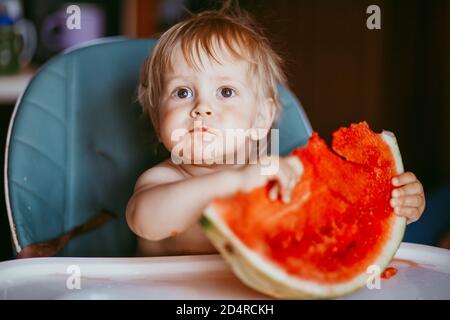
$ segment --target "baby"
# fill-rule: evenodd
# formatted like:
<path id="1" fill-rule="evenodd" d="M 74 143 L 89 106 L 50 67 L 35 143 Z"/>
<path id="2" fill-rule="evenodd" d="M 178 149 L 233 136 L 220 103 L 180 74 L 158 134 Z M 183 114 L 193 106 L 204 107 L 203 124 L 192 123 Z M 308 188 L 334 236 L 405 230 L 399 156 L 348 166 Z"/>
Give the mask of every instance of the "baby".
<path id="1" fill-rule="evenodd" d="M 170 158 L 144 172 L 139 178 L 126 210 L 127 222 L 132 231 L 138 235 L 138 255 L 145 256 L 191 254 L 203 254 L 216 252 L 200 229 L 198 222 L 203 210 L 212 199 L 232 194 L 240 190 L 247 191 L 274 181 L 269 197 L 289 203 L 291 192 L 302 174 L 302 165 L 296 157 L 280 158 L 273 154 L 259 157 L 253 162 L 247 150 L 252 146 L 270 137 L 269 132 L 281 109 L 277 84 L 287 86 L 281 59 L 271 48 L 268 41 L 250 18 L 243 13 L 227 14 L 222 11 L 208 11 L 193 16 L 175 25 L 162 35 L 144 67 L 139 92 L 140 103 L 149 115 L 160 142 L 172 153 Z M 410 171 L 393 178 L 392 182 L 395 187 L 392 194 L 391 204 L 397 214 L 408 218 L 408 222 L 416 221 L 422 214 L 425 204 L 423 186 Z M 226 138 L 231 131 L 243 133 L 243 138 L 232 144 Z M 276 164 L 276 170 L 264 170 L 264 163 Z"/>

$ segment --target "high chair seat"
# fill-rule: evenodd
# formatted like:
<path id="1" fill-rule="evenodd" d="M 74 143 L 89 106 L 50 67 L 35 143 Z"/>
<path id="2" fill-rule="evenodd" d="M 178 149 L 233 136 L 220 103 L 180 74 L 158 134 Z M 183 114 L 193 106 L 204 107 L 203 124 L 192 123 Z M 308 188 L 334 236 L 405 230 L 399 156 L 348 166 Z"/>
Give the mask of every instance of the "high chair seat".
<path id="1" fill-rule="evenodd" d="M 108 210 L 117 216 L 100 227 L 73 239 L 59 252 L 58 256 L 134 256 L 136 240 L 126 223 L 125 214 L 126 205 L 132 193 L 137 177 L 145 170 L 166 158 L 168 154 L 155 139 L 150 122 L 142 113 L 140 106 L 134 101 L 141 64 L 157 42 L 153 39 L 137 40 L 115 38 L 102 40 L 69 50 L 55 57 L 45 64 L 34 77 L 17 103 L 10 123 L 5 158 L 5 195 L 14 248 L 17 253 L 29 245 L 54 239 L 75 227 L 84 223 L 101 210 Z M 299 102 L 289 90 L 281 87 L 283 107 L 280 123 L 280 154 L 286 154 L 296 147 L 304 144 L 311 133 L 311 127 Z"/>

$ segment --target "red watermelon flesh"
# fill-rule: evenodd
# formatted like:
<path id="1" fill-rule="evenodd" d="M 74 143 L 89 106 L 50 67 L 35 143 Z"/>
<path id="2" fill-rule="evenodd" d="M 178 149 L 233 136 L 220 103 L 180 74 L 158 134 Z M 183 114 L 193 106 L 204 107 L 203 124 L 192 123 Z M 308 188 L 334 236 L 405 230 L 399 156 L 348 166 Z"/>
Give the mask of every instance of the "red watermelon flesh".
<path id="1" fill-rule="evenodd" d="M 239 192 L 232 196 L 215 200 L 207 210 L 211 219 L 222 224 L 251 252 L 289 277 L 312 283 L 316 286 L 335 286 L 340 284 L 344 287 L 366 271 L 371 264 L 380 264 L 381 271 L 386 267 L 399 244 L 404 230 L 404 221 L 399 222 L 389 203 L 393 187 L 391 183 L 392 177 L 402 172 L 401 158 L 394 139 L 389 141 L 389 133 L 385 136 L 374 133 L 365 122 L 340 129 L 333 134 L 332 151 L 316 132 L 311 136 L 306 147 L 299 148 L 291 153 L 300 159 L 304 168 L 303 175 L 293 191 L 290 203 L 285 204 L 280 201 L 270 201 L 268 193 L 273 183 L 246 193 Z M 271 277 L 270 271 L 262 268 L 262 272 Z M 258 289 L 246 279 L 242 280 Z M 300 287 L 303 293 L 309 289 Z"/>

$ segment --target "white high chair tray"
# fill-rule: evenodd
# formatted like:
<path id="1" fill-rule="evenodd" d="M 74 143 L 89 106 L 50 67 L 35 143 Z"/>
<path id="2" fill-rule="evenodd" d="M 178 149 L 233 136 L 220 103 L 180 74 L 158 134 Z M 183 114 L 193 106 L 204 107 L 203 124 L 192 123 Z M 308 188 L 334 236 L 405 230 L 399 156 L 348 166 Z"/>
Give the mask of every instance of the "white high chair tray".
<path id="1" fill-rule="evenodd" d="M 149 258 L 39 258 L 7 261 L 0 263 L 0 299 L 267 299 L 268 297 L 257 292 L 242 284 L 233 274 L 219 255 L 161 257 Z M 366 287 L 343 299 L 450 299 L 450 250 L 403 242 L 391 265 L 398 269 L 398 273 L 390 279 L 382 280 L 380 288 L 370 290 Z M 75 278 L 79 272 L 79 282 Z M 78 283 L 81 289 L 76 289 Z"/>

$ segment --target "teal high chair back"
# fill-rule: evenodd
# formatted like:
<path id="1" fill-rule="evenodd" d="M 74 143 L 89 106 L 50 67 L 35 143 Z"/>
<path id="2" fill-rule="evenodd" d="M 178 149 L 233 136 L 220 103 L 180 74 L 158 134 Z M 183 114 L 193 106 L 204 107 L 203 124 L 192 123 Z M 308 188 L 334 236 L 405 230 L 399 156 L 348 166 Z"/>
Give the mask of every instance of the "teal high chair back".
<path id="1" fill-rule="evenodd" d="M 16 105 L 9 128 L 5 158 L 5 195 L 14 249 L 18 253 L 33 244 L 49 241 L 84 223 L 103 209 L 113 213 L 117 216 L 98 227 L 71 240 L 58 252 L 57 256 L 134 256 L 136 242 L 135 237 L 128 228 L 125 217 L 125 209 L 139 174 L 168 156 L 156 140 L 149 120 L 143 116 L 140 106 L 134 101 L 141 65 L 156 43 L 154 39 L 134 40 L 122 38 L 107 38 L 62 53 L 45 64 L 34 77 Z M 311 128 L 300 104 L 291 92 L 281 87 L 283 110 L 280 120 L 280 153 L 285 154 L 306 142 L 311 133 Z"/>

